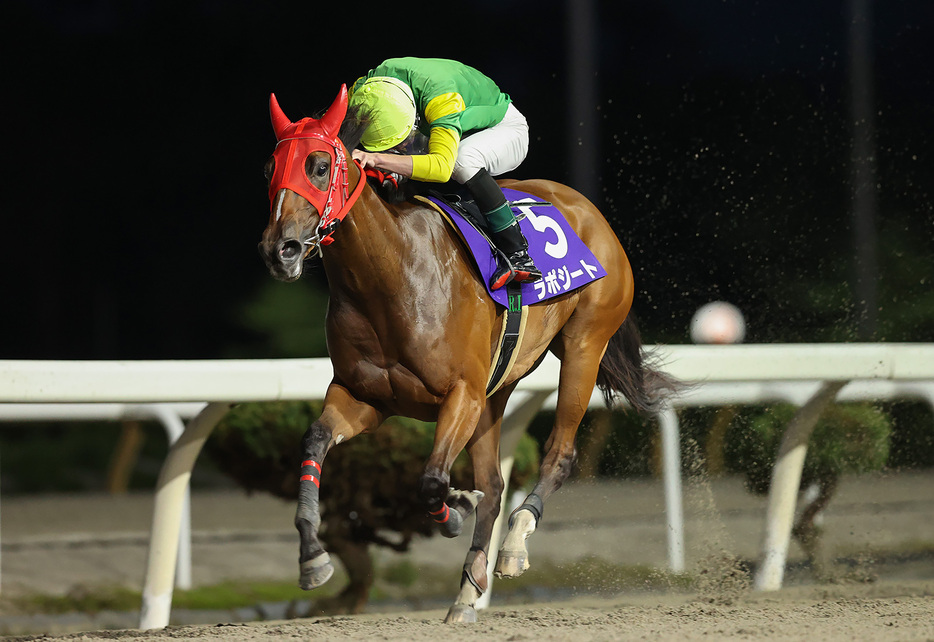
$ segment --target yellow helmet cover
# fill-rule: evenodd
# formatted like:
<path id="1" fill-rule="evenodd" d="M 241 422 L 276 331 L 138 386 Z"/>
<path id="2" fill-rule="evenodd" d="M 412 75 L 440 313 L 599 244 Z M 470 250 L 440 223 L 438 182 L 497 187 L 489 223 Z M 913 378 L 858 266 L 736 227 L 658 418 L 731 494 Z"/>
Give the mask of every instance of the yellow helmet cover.
<path id="1" fill-rule="evenodd" d="M 371 121 L 361 140 L 363 147 L 369 151 L 377 152 L 389 149 L 406 140 L 415 125 L 416 117 L 416 105 L 411 88 L 404 82 L 396 78 L 387 76 L 375 76 L 367 79 L 357 87 L 350 98 L 349 105 L 358 107 L 369 114 Z"/>

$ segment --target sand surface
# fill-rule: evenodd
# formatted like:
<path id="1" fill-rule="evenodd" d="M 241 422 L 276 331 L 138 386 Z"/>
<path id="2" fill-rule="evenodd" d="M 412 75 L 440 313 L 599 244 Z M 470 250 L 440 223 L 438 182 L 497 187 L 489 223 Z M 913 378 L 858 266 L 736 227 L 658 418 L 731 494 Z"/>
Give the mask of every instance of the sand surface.
<path id="1" fill-rule="evenodd" d="M 451 625 L 442 624 L 443 611 L 433 611 L 318 618 L 260 623 L 177 626 L 154 632 L 109 631 L 40 638 L 46 640 L 196 639 L 234 641 L 287 639 L 304 640 L 439 640 L 452 635 L 461 640 L 643 640 L 670 641 L 736 639 L 741 640 L 902 641 L 934 639 L 934 583 L 875 586 L 848 586 L 786 591 L 773 595 L 747 595 L 724 604 L 695 596 L 661 595 L 582 600 L 486 610 L 478 623 Z"/>
<path id="2" fill-rule="evenodd" d="M 219 613 L 210 624 L 173 625 L 163 631 L 101 630 L 113 626 L 96 619 L 95 632 L 67 633 L 50 629 L 42 636 L 5 639 L 69 640 L 161 639 L 272 640 L 436 640 L 454 633 L 459 639 L 496 640 L 934 640 L 934 472 L 846 478 L 825 517 L 828 550 L 837 561 L 838 577 L 831 582 L 814 580 L 799 548 L 792 544 L 784 589 L 776 592 L 754 592 L 741 564 L 756 561 L 762 540 L 765 500 L 745 492 L 739 479 L 686 481 L 684 499 L 687 570 L 700 580 L 689 589 L 645 592 L 632 591 L 519 604 L 497 595 L 501 579 L 493 583 L 492 604 L 474 624 L 443 625 L 445 610 L 415 611 L 412 606 L 354 616 L 316 617 L 285 621 L 243 622 Z M 3 502 L 3 595 L 33 592 L 61 595 L 79 585 L 122 584 L 139 588 L 144 574 L 151 497 L 50 497 Z M 558 566 L 593 555 L 615 564 L 640 564 L 661 568 L 668 562 L 663 490 L 659 481 L 570 483 L 551 499 L 541 528 L 529 542 L 533 575 L 546 560 Z M 294 579 L 297 544 L 291 525 L 293 507 L 268 498 L 225 492 L 193 496 L 193 585 L 208 585 L 226 579 Z M 437 537 L 418 542 L 405 557 L 418 566 L 449 567 L 454 587 L 469 542 L 468 535 L 450 541 Z M 378 562 L 401 559 L 397 554 L 378 552 Z"/>

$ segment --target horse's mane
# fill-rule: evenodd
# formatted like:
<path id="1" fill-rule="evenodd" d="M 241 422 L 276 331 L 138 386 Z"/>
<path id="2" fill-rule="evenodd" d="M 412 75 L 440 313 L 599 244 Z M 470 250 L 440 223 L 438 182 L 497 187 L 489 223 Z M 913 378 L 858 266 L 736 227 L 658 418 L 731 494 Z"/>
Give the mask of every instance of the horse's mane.
<path id="1" fill-rule="evenodd" d="M 356 105 L 352 106 L 348 106 L 347 112 L 340 128 L 338 136 L 349 151 L 358 147 L 365 131 L 370 122 L 369 114 L 363 111 L 359 106 Z"/>

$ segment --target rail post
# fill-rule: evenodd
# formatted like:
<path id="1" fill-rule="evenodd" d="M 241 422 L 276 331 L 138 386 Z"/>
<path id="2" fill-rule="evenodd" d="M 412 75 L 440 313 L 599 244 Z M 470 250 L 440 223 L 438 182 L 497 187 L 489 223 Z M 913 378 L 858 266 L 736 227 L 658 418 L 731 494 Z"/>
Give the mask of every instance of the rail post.
<path id="1" fill-rule="evenodd" d="M 848 382 L 844 381 L 826 382 L 798 411 L 786 428 L 772 473 L 767 509 L 762 562 L 754 578 L 754 588 L 759 591 L 779 590 L 782 585 L 785 564 L 793 526 L 794 515 L 808 441 L 823 410 L 834 401 L 837 394 Z"/>
<path id="2" fill-rule="evenodd" d="M 140 629 L 144 630 L 165 628 L 169 622 L 182 519 L 192 470 L 205 441 L 219 421 L 231 407 L 231 403 L 221 402 L 208 404 L 187 426 L 182 434 L 171 447 L 163 464 L 157 484 L 150 546 L 144 582 L 140 620 Z"/>

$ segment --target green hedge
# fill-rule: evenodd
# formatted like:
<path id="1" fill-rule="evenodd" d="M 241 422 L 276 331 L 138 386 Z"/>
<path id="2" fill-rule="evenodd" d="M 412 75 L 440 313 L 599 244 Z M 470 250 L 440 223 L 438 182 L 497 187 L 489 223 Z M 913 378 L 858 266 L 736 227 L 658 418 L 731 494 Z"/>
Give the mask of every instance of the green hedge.
<path id="1" fill-rule="evenodd" d="M 845 473 L 860 473 L 882 469 L 887 462 L 892 428 L 891 420 L 884 412 L 868 404 L 835 404 L 827 407 L 821 415 L 810 438 L 802 474 L 802 486 L 823 479 L 835 478 Z M 797 411 L 796 407 L 789 405 L 776 405 L 751 416 L 740 415 L 732 424 L 726 438 L 725 459 L 729 471 L 745 474 L 750 490 L 759 493 L 767 492 L 770 484 L 771 474 L 785 429 Z"/>
<path id="2" fill-rule="evenodd" d="M 431 535 L 431 522 L 425 516 L 425 507 L 417 497 L 416 486 L 433 445 L 434 425 L 400 417 L 391 417 L 375 432 L 362 434 L 331 449 L 322 465 L 321 498 L 323 529 L 332 533 L 339 531 L 360 541 L 382 543 L 376 532 L 385 529 L 398 531 L 407 539 L 413 534 Z M 285 499 L 297 498 L 302 435 L 321 412 L 322 404 L 313 402 L 245 403 L 236 407 L 221 421 L 207 442 L 205 450 L 220 469 L 247 490 L 268 492 Z M 539 462 L 537 444 L 527 435 L 518 446 L 509 486 L 513 489 L 524 487 L 537 476 Z M 462 452 L 451 469 L 451 486 L 469 491 L 474 488 L 469 457 Z"/>

